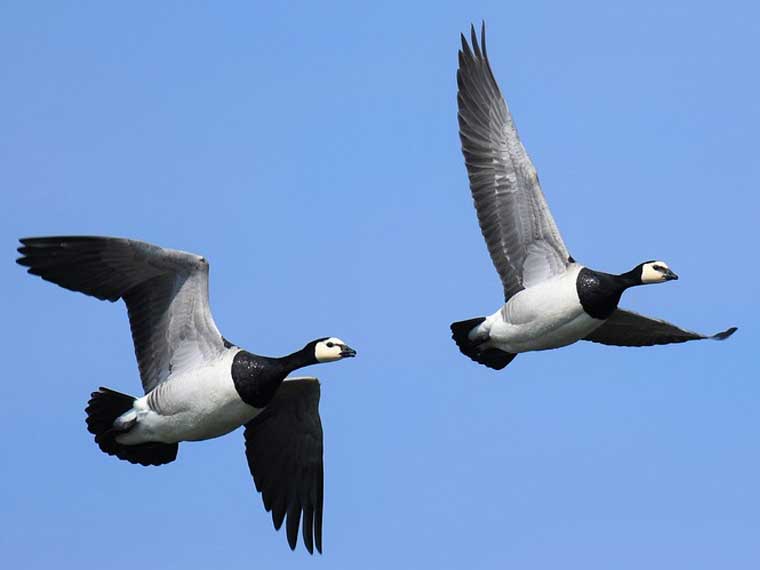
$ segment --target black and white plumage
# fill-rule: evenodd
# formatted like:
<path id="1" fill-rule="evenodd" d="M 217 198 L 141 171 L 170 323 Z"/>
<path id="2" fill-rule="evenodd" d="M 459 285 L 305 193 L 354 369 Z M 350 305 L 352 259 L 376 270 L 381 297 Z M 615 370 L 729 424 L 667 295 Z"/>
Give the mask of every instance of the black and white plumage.
<path id="1" fill-rule="evenodd" d="M 486 51 L 484 25 L 479 43 L 473 26 L 470 45 L 462 35 L 457 77 L 459 131 L 472 194 L 481 230 L 493 263 L 503 282 L 505 304 L 493 315 L 452 323 L 452 336 L 462 352 L 477 362 L 496 369 L 504 368 L 518 353 L 562 347 L 582 339 L 605 344 L 624 346 L 646 346 L 709 338 L 721 341 L 734 333 L 735 327 L 711 336 L 686 331 L 669 323 L 616 308 L 622 294 L 629 287 L 678 279 L 663 261 L 648 261 L 621 275 L 598 272 L 577 263 L 569 253 L 557 228 L 540 187 L 537 174 L 519 138 L 509 110 L 493 75 Z"/>
<path id="2" fill-rule="evenodd" d="M 19 264 L 28 268 L 28 272 L 68 289 L 113 302 L 123 298 L 127 307 L 137 361 L 145 395 L 137 398 L 102 387 L 93 394 L 87 408 L 87 427 L 104 453 L 141 465 L 159 465 L 175 460 L 180 441 L 196 441 L 218 437 L 245 425 L 246 453 L 252 477 L 278 530 L 287 516 L 287 537 L 290 547 L 295 549 L 300 521 L 304 543 L 310 553 L 322 549 L 323 474 L 322 453 L 322 429 L 318 411 L 319 381 L 313 377 L 287 378 L 290 372 L 305 366 L 354 356 L 356 352 L 335 336 L 314 340 L 298 351 L 281 358 L 259 356 L 243 350 L 222 338 L 211 314 L 208 299 L 208 263 L 201 256 L 122 238 L 65 236 L 21 239 Z"/>

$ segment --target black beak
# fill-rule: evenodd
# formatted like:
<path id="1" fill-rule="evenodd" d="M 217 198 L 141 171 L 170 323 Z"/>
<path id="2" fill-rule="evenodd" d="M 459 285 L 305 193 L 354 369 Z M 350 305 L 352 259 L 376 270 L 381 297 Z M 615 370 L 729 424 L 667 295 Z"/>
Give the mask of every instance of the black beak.
<path id="1" fill-rule="evenodd" d="M 341 350 L 340 355 L 342 358 L 351 357 L 355 357 L 357 353 L 356 352 L 355 350 L 350 347 L 346 345 L 341 345 Z"/>
<path id="2" fill-rule="evenodd" d="M 669 269 L 664 270 L 664 275 L 666 279 L 667 280 L 678 280 L 679 276 Z"/>

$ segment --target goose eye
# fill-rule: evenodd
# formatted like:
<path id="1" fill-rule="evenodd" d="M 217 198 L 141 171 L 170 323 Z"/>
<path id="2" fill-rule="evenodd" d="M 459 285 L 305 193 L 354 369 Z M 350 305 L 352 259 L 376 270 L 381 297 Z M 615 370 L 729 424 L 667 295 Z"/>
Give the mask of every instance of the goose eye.
<path id="1" fill-rule="evenodd" d="M 330 342 L 326 343 L 326 345 L 328 348 L 332 348 L 334 345 L 334 343 L 333 342 Z"/>
<path id="2" fill-rule="evenodd" d="M 662 266 L 658 265 L 653 265 L 653 269 L 658 271 L 662 271 L 665 269 Z"/>

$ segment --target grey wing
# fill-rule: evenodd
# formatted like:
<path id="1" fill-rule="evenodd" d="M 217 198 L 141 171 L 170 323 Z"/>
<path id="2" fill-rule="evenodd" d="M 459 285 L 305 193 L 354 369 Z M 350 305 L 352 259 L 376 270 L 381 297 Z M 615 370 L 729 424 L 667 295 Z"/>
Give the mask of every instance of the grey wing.
<path id="1" fill-rule="evenodd" d="M 473 198 L 481 230 L 486 242 L 492 261 L 502 280 L 506 299 L 521 290 L 564 272 L 569 262 L 569 254 L 550 212 L 540 187 L 536 172 L 519 138 L 508 108 L 492 73 L 486 51 L 484 25 L 481 32 L 482 51 L 473 27 L 471 31 L 472 50 L 462 34 L 462 48 L 459 52 L 459 68 L 457 74 L 459 131 Z"/>
<path id="2" fill-rule="evenodd" d="M 28 268 L 28 272 L 68 289 L 113 302 L 122 298 L 127 306 L 134 345 L 143 387 L 146 393 L 167 378 L 171 372 L 186 369 L 216 358 L 224 351 L 223 341 L 211 314 L 208 301 L 208 264 L 202 257 L 189 253 L 163 248 L 140 241 L 107 237 L 66 236 L 53 237 L 23 238 L 18 250 L 23 256 L 16 262 Z"/>
<path id="3" fill-rule="evenodd" d="M 246 425 L 244 435 L 246 442 L 246 454 L 250 471 L 257 489 L 261 493 L 266 510 L 271 512 L 275 528 L 279 530 L 287 513 L 286 531 L 290 548 L 295 550 L 300 519 L 303 513 L 302 531 L 303 543 L 311 554 L 315 544 L 318 551 L 322 552 L 323 470 L 323 435 L 319 412 L 320 385 L 316 378 L 294 378 L 284 381 L 267 407 Z"/>
<path id="4" fill-rule="evenodd" d="M 668 322 L 621 309 L 617 309 L 603 324 L 584 339 L 590 341 L 608 345 L 637 347 L 667 344 L 706 339 L 723 340 L 732 335 L 737 329 L 732 327 L 722 332 L 712 335 L 706 335 L 682 329 Z"/>

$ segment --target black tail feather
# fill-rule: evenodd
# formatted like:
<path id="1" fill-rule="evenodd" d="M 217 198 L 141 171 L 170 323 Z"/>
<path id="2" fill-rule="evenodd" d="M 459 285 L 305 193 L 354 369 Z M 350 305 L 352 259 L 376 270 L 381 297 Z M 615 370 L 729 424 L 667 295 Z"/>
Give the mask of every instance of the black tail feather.
<path id="1" fill-rule="evenodd" d="M 473 360 L 490 368 L 500 370 L 505 367 L 515 358 L 516 354 L 507 352 L 493 348 L 481 348 L 481 344 L 474 342 L 468 337 L 471 330 L 485 321 L 485 317 L 479 317 L 463 321 L 455 322 L 450 325 L 453 340 L 455 341 L 461 352 Z"/>
<path id="2" fill-rule="evenodd" d="M 175 460 L 178 452 L 178 443 L 168 444 L 155 442 L 132 445 L 119 444 L 115 439 L 118 434 L 124 432 L 114 428 L 114 421 L 121 415 L 131 409 L 135 398 L 131 396 L 102 387 L 98 391 L 92 393 L 86 409 L 87 417 L 86 421 L 89 432 L 95 435 L 95 441 L 103 452 L 133 463 L 146 466 L 151 465 L 161 465 Z"/>

